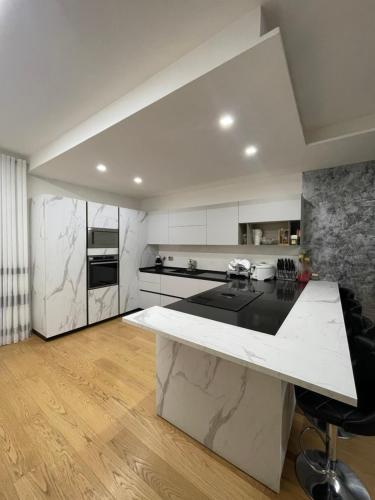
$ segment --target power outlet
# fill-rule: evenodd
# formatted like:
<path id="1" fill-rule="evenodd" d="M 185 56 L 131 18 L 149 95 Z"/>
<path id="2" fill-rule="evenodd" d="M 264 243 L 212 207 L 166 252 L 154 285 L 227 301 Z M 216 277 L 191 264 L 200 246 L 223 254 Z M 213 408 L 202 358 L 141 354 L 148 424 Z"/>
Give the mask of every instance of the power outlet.
<path id="1" fill-rule="evenodd" d="M 168 261 L 173 261 L 174 259 L 174 257 L 172 256 L 168 256 Z"/>

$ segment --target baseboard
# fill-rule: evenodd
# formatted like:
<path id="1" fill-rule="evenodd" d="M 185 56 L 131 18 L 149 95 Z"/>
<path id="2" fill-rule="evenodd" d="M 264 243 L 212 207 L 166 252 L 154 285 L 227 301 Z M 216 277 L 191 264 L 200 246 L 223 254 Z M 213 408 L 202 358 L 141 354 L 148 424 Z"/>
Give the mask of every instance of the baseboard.
<path id="1" fill-rule="evenodd" d="M 58 338 L 76 333 L 83 330 L 112 320 L 138 312 L 142 310 L 141 308 L 136 308 L 136 309 L 120 314 L 117 315 L 110 318 L 107 318 L 98 322 L 83 326 L 76 329 L 61 333 L 51 337 L 46 337 L 35 329 L 32 329 L 32 333 L 34 334 L 43 340 L 47 342 L 51 341 Z"/>

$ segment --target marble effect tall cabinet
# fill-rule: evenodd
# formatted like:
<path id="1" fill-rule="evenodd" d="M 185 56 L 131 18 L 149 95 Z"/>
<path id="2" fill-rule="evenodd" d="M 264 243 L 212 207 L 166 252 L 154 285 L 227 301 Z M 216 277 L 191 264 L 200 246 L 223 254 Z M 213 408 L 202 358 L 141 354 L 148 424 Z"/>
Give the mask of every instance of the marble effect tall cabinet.
<path id="1" fill-rule="evenodd" d="M 32 322 L 34 330 L 47 338 L 77 329 L 87 325 L 86 245 L 86 201 L 48 195 L 41 195 L 32 199 L 31 206 L 31 248 L 32 286 L 31 290 L 32 298 Z"/>
<path id="2" fill-rule="evenodd" d="M 120 207 L 119 212 L 119 283 L 120 289 L 119 310 L 121 314 L 131 311 L 139 307 L 139 268 L 149 266 L 154 264 L 157 253 L 156 247 L 148 245 L 147 240 L 146 212 Z"/>
<path id="3" fill-rule="evenodd" d="M 63 197 L 41 195 L 34 198 L 31 203 L 32 309 L 32 321 L 33 329 L 44 337 L 49 338 L 129 312 L 139 307 L 139 267 L 153 265 L 157 249 L 147 244 L 146 212 Z M 119 249 L 95 249 L 95 254 L 119 253 L 119 281 L 118 285 L 87 290 L 87 251 L 86 238 L 87 226 L 92 227 L 119 229 Z"/>

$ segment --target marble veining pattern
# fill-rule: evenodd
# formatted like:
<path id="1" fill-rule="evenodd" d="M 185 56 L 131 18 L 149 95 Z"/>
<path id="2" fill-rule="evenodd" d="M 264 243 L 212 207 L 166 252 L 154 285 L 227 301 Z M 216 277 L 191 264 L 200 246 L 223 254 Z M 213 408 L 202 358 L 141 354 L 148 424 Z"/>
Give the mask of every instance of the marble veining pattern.
<path id="1" fill-rule="evenodd" d="M 46 282 L 45 251 L 45 243 L 44 204 L 42 196 L 31 199 L 30 221 L 31 259 L 31 306 L 32 328 L 41 333 L 45 334 L 46 330 L 46 302 L 45 298 Z"/>
<path id="2" fill-rule="evenodd" d="M 303 173 L 303 200 L 302 204 L 303 224 L 303 245 L 311 254 L 313 269 L 320 273 L 322 279 L 338 281 L 342 285 L 353 289 L 361 302 L 366 315 L 375 320 L 375 275 L 373 268 L 375 257 L 375 161 L 307 172 Z"/>
<path id="3" fill-rule="evenodd" d="M 120 286 L 120 314 L 139 308 L 139 268 L 147 266 L 153 265 L 157 251 L 156 247 L 151 246 L 147 244 L 147 235 L 146 216 L 145 212 L 124 208 L 120 208 L 119 238 L 120 242 L 119 247 L 120 276 L 119 280 Z"/>
<path id="4" fill-rule="evenodd" d="M 284 381 L 296 384 L 352 405 L 357 405 L 357 397 L 337 283 L 331 282 L 318 281 L 308 283 L 276 335 L 272 336 L 258 332 L 155 306 L 140 312 L 124 317 L 123 321 L 150 330 L 167 338 L 242 365 Z"/>
<path id="5" fill-rule="evenodd" d="M 294 412 L 295 400 L 290 397 L 291 386 L 277 379 L 254 371 L 248 368 L 157 335 L 157 414 L 161 416 L 218 454 L 274 490 L 279 492 L 280 480 L 286 449 L 283 443 L 290 432 L 291 420 Z"/>
<path id="6" fill-rule="evenodd" d="M 86 308 L 86 203 L 81 200 L 43 195 L 33 201 L 32 248 L 33 286 L 33 327 L 43 335 L 49 337 L 79 328 L 86 325 L 87 321 Z M 41 269 L 41 275 L 37 276 Z"/>
<path id="7" fill-rule="evenodd" d="M 91 324 L 113 317 L 119 314 L 118 301 L 118 285 L 113 286 L 103 287 L 88 290 L 88 310 L 89 324 Z"/>
<path id="8" fill-rule="evenodd" d="M 90 227 L 112 229 L 118 229 L 118 207 L 116 206 L 102 204 L 88 201 L 87 204 L 87 226 Z"/>

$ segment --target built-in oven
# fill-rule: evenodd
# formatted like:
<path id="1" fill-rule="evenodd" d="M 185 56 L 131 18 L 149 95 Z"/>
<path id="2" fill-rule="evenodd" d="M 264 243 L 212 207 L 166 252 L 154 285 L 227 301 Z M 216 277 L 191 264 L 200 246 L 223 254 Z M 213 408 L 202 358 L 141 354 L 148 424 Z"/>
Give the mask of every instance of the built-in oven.
<path id="1" fill-rule="evenodd" d="M 93 255 L 88 257 L 88 288 L 91 289 L 102 287 L 110 286 L 118 284 L 118 255 Z"/>
<path id="2" fill-rule="evenodd" d="M 89 227 L 87 231 L 87 248 L 118 248 L 119 242 L 119 233 L 118 229 L 111 229 L 97 228 Z"/>

